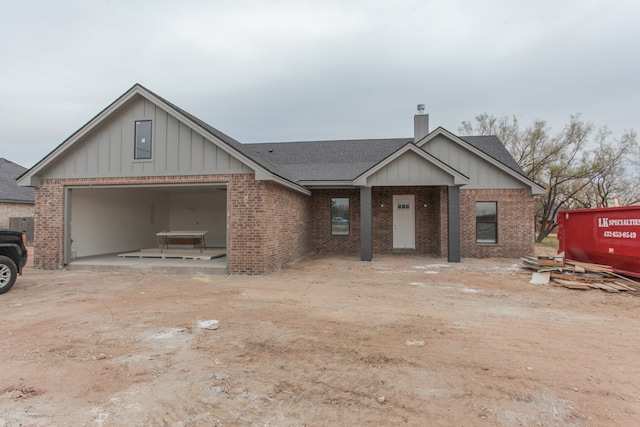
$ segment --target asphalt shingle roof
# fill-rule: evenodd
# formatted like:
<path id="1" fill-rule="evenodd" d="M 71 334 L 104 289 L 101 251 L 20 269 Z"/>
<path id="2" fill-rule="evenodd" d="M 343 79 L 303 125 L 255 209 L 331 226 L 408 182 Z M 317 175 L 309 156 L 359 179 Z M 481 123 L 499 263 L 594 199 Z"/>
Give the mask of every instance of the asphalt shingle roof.
<path id="1" fill-rule="evenodd" d="M 284 175 L 283 177 L 295 181 L 335 181 L 352 180 L 396 151 L 401 147 L 414 140 L 410 138 L 397 138 L 395 139 L 372 139 L 350 140 L 315 141 L 272 143 L 243 144 L 248 150 L 247 154 L 255 158 L 263 159 L 267 162 L 276 166 Z"/>
<path id="2" fill-rule="evenodd" d="M 17 185 L 16 178 L 23 174 L 27 169 L 17 164 L 3 158 L 0 158 L 0 201 L 7 202 L 34 203 L 35 197 L 35 192 L 34 188 L 26 187 L 21 187 Z"/>
<path id="3" fill-rule="evenodd" d="M 264 166 L 272 165 L 274 169 L 280 171 L 281 176 L 295 182 L 304 181 L 343 181 L 352 180 L 380 162 L 406 144 L 413 142 L 413 138 L 395 138 L 388 139 L 333 140 L 329 141 L 305 141 L 301 142 L 240 144 L 244 149 L 244 153 L 253 159 L 261 159 Z M 467 136 L 459 138 L 521 175 L 527 177 L 520 167 L 496 136 Z"/>

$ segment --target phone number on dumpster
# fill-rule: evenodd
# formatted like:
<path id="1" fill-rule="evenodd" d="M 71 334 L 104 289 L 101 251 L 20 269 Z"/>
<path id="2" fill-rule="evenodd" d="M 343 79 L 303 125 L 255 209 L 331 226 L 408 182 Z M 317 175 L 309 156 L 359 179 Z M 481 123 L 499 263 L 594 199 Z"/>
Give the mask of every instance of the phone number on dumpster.
<path id="1" fill-rule="evenodd" d="M 626 232 L 618 231 L 604 231 L 603 235 L 604 237 L 615 238 L 635 239 L 637 237 L 637 233 L 635 232 L 630 232 L 624 231 Z"/>

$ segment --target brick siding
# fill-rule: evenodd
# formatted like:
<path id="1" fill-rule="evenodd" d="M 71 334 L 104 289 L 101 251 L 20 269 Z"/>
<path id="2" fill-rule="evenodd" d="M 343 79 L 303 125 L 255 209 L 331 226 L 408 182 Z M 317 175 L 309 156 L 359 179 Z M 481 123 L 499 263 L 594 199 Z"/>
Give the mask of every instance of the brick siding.
<path id="1" fill-rule="evenodd" d="M 309 252 L 309 230 L 308 223 L 310 202 L 309 197 L 269 182 L 256 182 L 251 175 L 239 175 L 240 179 L 233 180 L 228 189 L 229 210 L 228 253 L 228 271 L 232 274 L 263 274 L 275 271 L 287 264 L 304 256 Z"/>
<path id="2" fill-rule="evenodd" d="M 359 189 L 336 189 L 334 190 L 313 190 L 311 205 L 311 230 L 312 248 L 316 253 L 323 254 L 352 255 L 360 255 L 360 193 Z M 331 235 L 331 198 L 349 198 L 349 235 Z"/>
<path id="3" fill-rule="evenodd" d="M 534 230 L 534 201 L 527 189 L 503 189 L 501 190 L 461 190 L 461 256 L 471 258 L 504 257 L 521 257 L 533 255 L 535 251 Z M 497 202 L 498 224 L 498 242 L 494 244 L 476 244 L 476 202 Z"/>
<path id="4" fill-rule="evenodd" d="M 447 219 L 447 187 L 373 187 L 372 192 L 373 230 L 373 254 L 425 254 L 443 257 L 447 257 L 448 252 Z M 526 189 L 506 190 L 461 190 L 461 256 L 472 258 L 501 257 L 519 257 L 534 254 L 534 235 L 533 198 Z M 359 190 L 314 190 L 312 198 L 312 250 L 321 254 L 360 255 L 360 203 Z M 393 195 L 415 195 L 416 249 L 393 249 Z M 498 205 L 498 244 L 476 244 L 475 239 L 475 201 L 496 201 Z M 350 236 L 331 236 L 331 199 L 335 197 L 350 197 Z"/>
<path id="5" fill-rule="evenodd" d="M 256 182 L 253 174 L 231 174 L 225 175 L 179 176 L 122 178 L 64 179 L 44 180 L 36 192 L 35 217 L 35 244 L 38 249 L 35 254 L 34 266 L 44 269 L 63 268 L 64 216 L 65 186 L 132 185 L 154 184 L 159 185 L 202 183 L 227 183 L 228 219 L 227 262 L 229 274 L 263 274 L 278 270 L 288 263 L 303 257 L 311 250 L 321 254 L 334 254 L 358 256 L 360 252 L 360 193 L 358 189 L 317 190 L 309 197 L 270 182 Z M 372 192 L 373 226 L 373 254 L 427 254 L 437 256 L 447 256 L 447 189 L 443 187 L 373 187 Z M 490 257 L 518 257 L 534 254 L 533 197 L 524 189 L 508 190 L 461 190 L 461 256 L 477 258 Z M 393 195 L 415 195 L 416 249 L 393 249 Z M 475 205 L 476 201 L 496 201 L 498 205 L 498 244 L 476 244 L 475 239 Z M 346 236 L 331 236 L 331 200 L 335 197 L 348 197 L 350 201 L 350 234 Z"/>
<path id="6" fill-rule="evenodd" d="M 372 194 L 373 226 L 373 254 L 427 254 L 439 256 L 440 236 L 439 230 L 440 228 L 438 187 L 374 187 Z M 415 223 L 415 249 L 393 249 L 393 195 L 414 195 Z"/>
<path id="7" fill-rule="evenodd" d="M 28 203 L 18 203 L 0 202 L 0 227 L 4 228 L 8 228 L 10 225 L 10 219 L 13 217 L 33 217 L 35 211 L 34 204 Z"/>
<path id="8" fill-rule="evenodd" d="M 373 244 L 373 254 L 428 254 L 439 255 L 441 234 L 440 230 L 441 222 L 438 213 L 440 209 L 439 189 L 435 187 L 372 187 Z M 315 252 L 322 254 L 360 255 L 360 193 L 358 189 L 350 190 L 335 189 L 337 190 L 314 190 L 312 197 L 312 247 Z M 393 195 L 410 195 L 415 195 L 415 209 L 416 249 L 393 249 Z M 349 197 L 350 201 L 350 234 L 346 236 L 337 236 L 331 235 L 331 198 Z"/>
<path id="9" fill-rule="evenodd" d="M 309 253 L 308 224 L 310 202 L 309 197 L 272 183 L 256 182 L 253 174 L 231 174 L 226 175 L 177 176 L 62 179 L 46 179 L 36 191 L 35 215 L 37 219 L 35 226 L 35 244 L 38 249 L 35 253 L 34 266 L 43 269 L 58 269 L 63 267 L 64 220 L 65 186 L 130 185 L 156 185 L 218 183 L 227 183 L 228 216 L 227 266 L 229 274 L 266 274 Z M 276 214 L 275 221 L 268 213 Z"/>

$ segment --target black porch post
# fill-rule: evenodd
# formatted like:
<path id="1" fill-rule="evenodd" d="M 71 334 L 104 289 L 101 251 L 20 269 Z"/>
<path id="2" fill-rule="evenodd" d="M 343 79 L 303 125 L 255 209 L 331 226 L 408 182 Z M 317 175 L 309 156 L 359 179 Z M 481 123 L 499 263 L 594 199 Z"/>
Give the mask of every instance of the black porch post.
<path id="1" fill-rule="evenodd" d="M 361 247 L 361 261 L 371 261 L 372 259 L 373 246 L 372 241 L 372 187 L 360 187 L 360 225 Z"/>
<path id="2" fill-rule="evenodd" d="M 460 235 L 460 188 L 457 186 L 448 186 L 448 200 L 447 204 L 448 226 L 447 234 L 448 238 L 448 262 L 460 262 L 461 258 Z"/>

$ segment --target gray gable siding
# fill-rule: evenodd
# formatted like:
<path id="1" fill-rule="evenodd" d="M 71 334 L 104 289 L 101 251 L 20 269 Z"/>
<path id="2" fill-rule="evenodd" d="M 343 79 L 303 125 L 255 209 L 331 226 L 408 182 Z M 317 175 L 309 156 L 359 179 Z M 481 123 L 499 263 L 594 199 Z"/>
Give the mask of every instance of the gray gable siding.
<path id="1" fill-rule="evenodd" d="M 111 117 L 74 144 L 68 151 L 44 171 L 42 178 L 77 178 L 100 177 L 187 175 L 243 173 L 253 173 L 252 169 L 224 151 L 214 143 L 175 118 L 153 103 L 143 97 L 137 96 L 123 106 Z M 152 120 L 152 160 L 134 160 L 134 124 L 136 120 Z"/>
<path id="2" fill-rule="evenodd" d="M 477 155 L 457 144 L 444 135 L 439 135 L 420 148 L 447 164 L 468 177 L 471 182 L 464 186 L 463 189 L 524 188 L 524 184 Z"/>
<path id="3" fill-rule="evenodd" d="M 384 186 L 434 186 L 453 185 L 454 179 L 452 176 L 415 153 L 409 151 L 382 168 L 367 178 L 367 185 Z"/>

